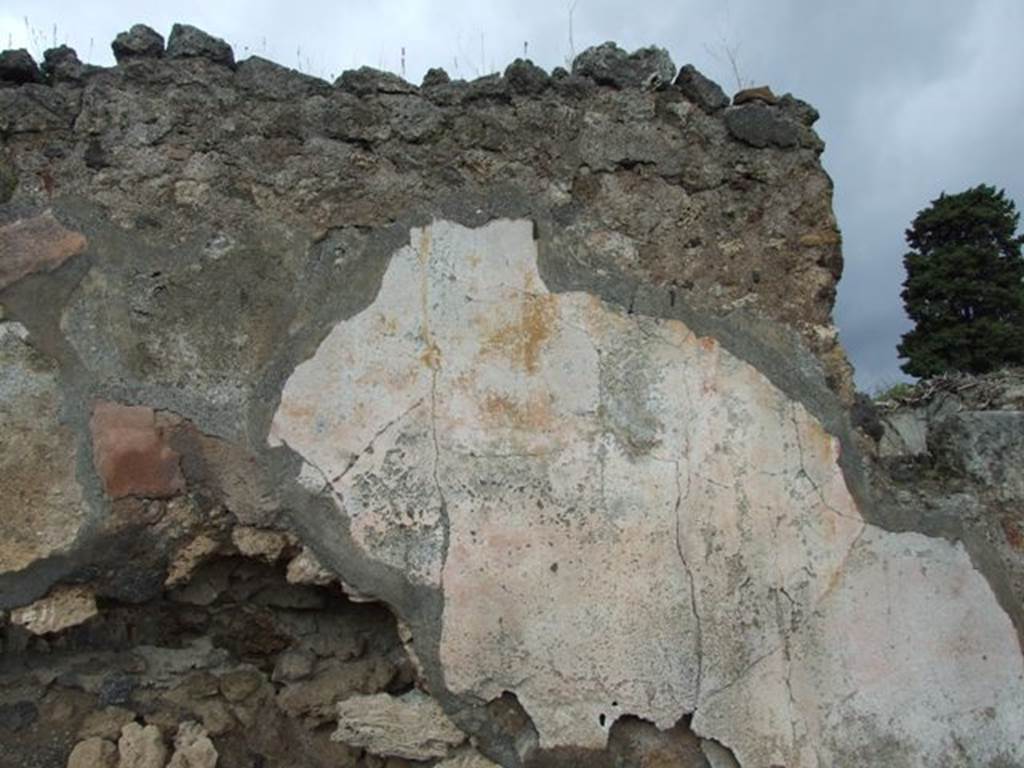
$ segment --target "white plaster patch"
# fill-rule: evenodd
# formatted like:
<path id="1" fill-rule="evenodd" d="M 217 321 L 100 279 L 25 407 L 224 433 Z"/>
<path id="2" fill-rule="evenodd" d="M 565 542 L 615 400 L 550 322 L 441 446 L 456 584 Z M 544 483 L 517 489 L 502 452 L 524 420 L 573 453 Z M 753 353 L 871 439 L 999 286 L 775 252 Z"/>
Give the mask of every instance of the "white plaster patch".
<path id="1" fill-rule="evenodd" d="M 837 465 L 838 444 L 801 405 L 790 400 L 755 369 L 678 322 L 635 317 L 584 293 L 551 294 L 539 275 L 531 222 L 502 220 L 474 230 L 441 221 L 411 232 L 411 244 L 393 255 L 376 300 L 359 315 L 339 323 L 285 386 L 270 438 L 295 449 L 329 485 L 354 541 L 376 561 L 401 569 L 411 581 L 443 589 L 444 607 L 440 657 L 448 689 L 488 700 L 513 691 L 535 722 L 542 748 L 566 745 L 601 748 L 616 717 L 631 713 L 665 727 L 697 708 L 697 729 L 730 746 L 747 737 L 759 745 L 749 764 L 817 765 L 824 713 L 850 691 L 838 682 L 860 658 L 842 655 L 842 632 L 831 639 L 839 650 L 813 705 L 794 689 L 793 681 L 832 657 L 796 651 L 794 637 L 841 594 L 836 584 L 858 584 L 849 551 L 866 530 Z M 741 718 L 717 716 L 742 699 Z M 890 685 L 916 685 L 896 668 Z M 1014 634 L 999 626 L 1000 644 Z M 918 615 L 924 633 L 930 617 Z"/>

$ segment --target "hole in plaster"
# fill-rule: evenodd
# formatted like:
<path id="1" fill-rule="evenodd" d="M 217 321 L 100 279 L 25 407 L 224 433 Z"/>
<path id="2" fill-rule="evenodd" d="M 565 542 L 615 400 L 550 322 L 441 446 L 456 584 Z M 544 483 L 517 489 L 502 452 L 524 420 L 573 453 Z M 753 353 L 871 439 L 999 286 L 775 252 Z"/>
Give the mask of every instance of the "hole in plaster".
<path id="1" fill-rule="evenodd" d="M 383 603 L 351 601 L 336 582 L 325 586 L 292 584 L 286 580 L 284 560 L 273 563 L 232 554 L 213 557 L 195 570 L 188 581 L 140 604 L 100 597 L 97 614 L 80 625 L 37 636 L 20 626 L 0 620 L 0 714 L 16 705 L 27 712 L 26 725 L 9 734 L 0 719 L 1 765 L 27 765 L 43 753 L 52 765 L 65 765 L 69 750 L 104 718 L 118 718 L 111 735 L 125 722 L 157 725 L 168 746 L 180 721 L 197 720 L 210 735 L 223 765 L 344 765 L 350 758 L 347 748 L 329 740 L 335 724 L 334 700 L 350 695 L 381 692 L 398 695 L 413 688 L 416 673 L 403 648 L 395 620 Z"/>

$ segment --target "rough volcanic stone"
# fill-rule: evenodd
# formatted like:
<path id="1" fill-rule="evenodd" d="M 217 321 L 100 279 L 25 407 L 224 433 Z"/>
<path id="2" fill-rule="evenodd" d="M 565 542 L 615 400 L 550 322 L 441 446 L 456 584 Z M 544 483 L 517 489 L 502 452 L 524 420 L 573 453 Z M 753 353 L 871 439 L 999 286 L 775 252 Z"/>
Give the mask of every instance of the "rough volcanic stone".
<path id="1" fill-rule="evenodd" d="M 446 71 L 442 68 L 429 68 L 425 74 L 421 85 L 422 89 L 446 84 L 452 81 Z"/>
<path id="2" fill-rule="evenodd" d="M 756 148 L 765 148 L 770 146 L 783 147 L 795 147 L 799 142 L 800 134 L 796 125 L 784 117 L 779 111 L 760 102 L 751 102 L 741 106 L 725 110 L 725 124 L 731 135 L 737 139 Z"/>
<path id="3" fill-rule="evenodd" d="M 74 541 L 86 515 L 86 505 L 75 474 L 76 452 L 74 436 L 59 418 L 61 399 L 56 364 L 28 345 L 26 329 L 17 323 L 0 323 L 0 475 L 3 479 L 4 492 L 0 496 L 0 573 L 22 570 L 35 562 L 66 551 Z M 25 456 L 32 456 L 34 461 L 24 461 Z"/>
<path id="4" fill-rule="evenodd" d="M 361 95 L 368 95 L 378 93 L 403 94 L 411 94 L 416 93 L 418 89 L 412 84 L 393 73 L 364 66 L 356 70 L 346 70 L 337 78 L 335 85 L 342 90 Z"/>
<path id="5" fill-rule="evenodd" d="M 119 62 L 133 58 L 156 58 L 164 55 L 164 37 L 151 28 L 142 24 L 135 24 L 128 31 L 119 33 L 111 45 L 115 59 Z"/>
<path id="6" fill-rule="evenodd" d="M 589 78 L 602 85 L 609 85 L 619 88 L 656 88 L 671 83 L 676 73 L 675 66 L 668 53 L 664 49 L 652 47 L 642 48 L 628 54 L 612 42 L 606 42 L 601 45 L 586 49 L 575 58 L 572 67 L 572 74 Z"/>
<path id="7" fill-rule="evenodd" d="M 330 85 L 324 81 L 289 68 L 258 56 L 252 56 L 239 63 L 236 72 L 236 82 L 242 87 L 257 93 L 265 98 L 284 101 L 302 95 L 307 95 L 329 93 Z"/>
<path id="8" fill-rule="evenodd" d="M 114 672 L 104 677 L 97 692 L 97 701 L 101 706 L 124 705 L 130 702 L 137 683 L 131 676 L 120 672 Z"/>
<path id="9" fill-rule="evenodd" d="M 505 69 L 504 76 L 510 90 L 515 93 L 534 94 L 540 93 L 548 86 L 550 79 L 546 72 L 529 60 L 517 59 Z"/>
<path id="10" fill-rule="evenodd" d="M 166 56 L 174 58 L 203 58 L 213 62 L 234 67 L 234 55 L 231 46 L 222 39 L 213 36 L 191 25 L 176 23 L 172 28 L 167 44 Z"/>
<path id="11" fill-rule="evenodd" d="M 0 81 L 19 85 L 27 83 L 42 82 L 42 75 L 36 63 L 27 50 L 22 49 L 0 51 Z"/>
<path id="12" fill-rule="evenodd" d="M 466 736 L 448 718 L 438 703 L 417 689 L 398 697 L 382 694 L 352 697 L 337 703 L 338 729 L 331 735 L 332 740 L 363 748 L 375 755 L 400 757 L 411 760 L 427 760 L 446 756 L 450 750 L 466 740 Z"/>
<path id="13" fill-rule="evenodd" d="M 86 249 L 87 241 L 81 233 L 65 228 L 50 211 L 26 218 L 22 218 L 0 227 L 0 289 L 12 284 L 28 275 L 42 271 L 52 271 L 69 259 L 81 254 Z"/>
<path id="14" fill-rule="evenodd" d="M 473 79 L 466 85 L 464 97 L 466 101 L 482 100 L 505 101 L 509 98 L 509 84 L 500 74 L 494 73 Z"/>
<path id="15" fill-rule="evenodd" d="M 27 606 L 20 607 L 12 611 L 10 619 L 13 624 L 22 626 L 34 634 L 39 635 L 55 632 L 80 624 L 97 615 L 98 611 L 94 593 L 89 587 L 75 585 L 57 586 L 49 594 Z"/>
<path id="16" fill-rule="evenodd" d="M 679 88 L 686 98 L 699 106 L 706 112 L 713 113 L 729 105 L 729 98 L 718 84 L 703 75 L 690 63 L 681 68 L 675 81 L 675 85 Z"/>
<path id="17" fill-rule="evenodd" d="M 129 406 L 99 400 L 94 405 L 89 425 L 92 436 L 94 465 L 108 496 L 114 500 L 131 496 L 150 498 L 168 498 L 178 495 L 184 490 L 185 484 L 180 465 L 180 455 L 170 446 L 167 432 L 157 424 L 154 410 L 144 406 Z"/>
<path id="18" fill-rule="evenodd" d="M 819 111 L 810 104 L 787 93 L 778 99 L 778 106 L 784 111 L 790 114 L 800 123 L 808 127 L 812 126 L 820 117 Z"/>
<path id="19" fill-rule="evenodd" d="M 42 68 L 43 72 L 47 77 L 56 82 L 65 81 L 75 81 L 81 78 L 85 68 L 79 59 L 75 50 L 65 45 L 48 49 L 43 53 L 44 61 Z"/>

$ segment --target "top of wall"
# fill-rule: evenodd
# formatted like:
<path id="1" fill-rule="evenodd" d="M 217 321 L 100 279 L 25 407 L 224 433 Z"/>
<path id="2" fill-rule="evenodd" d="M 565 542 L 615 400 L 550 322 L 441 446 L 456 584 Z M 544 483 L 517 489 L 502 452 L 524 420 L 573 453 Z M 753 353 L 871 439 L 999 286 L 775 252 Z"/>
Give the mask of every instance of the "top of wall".
<path id="1" fill-rule="evenodd" d="M 707 314 L 750 311 L 795 329 L 823 362 L 834 389 L 849 390 L 849 370 L 830 320 L 842 266 L 839 234 L 831 208 L 831 182 L 818 161 L 824 145 L 811 127 L 818 113 L 799 99 L 760 88 L 741 92 L 732 99 L 689 64 L 678 71 L 665 50 L 651 47 L 628 54 L 610 42 L 580 53 L 571 70 L 549 72 L 518 59 L 501 74 L 454 82 L 441 69 L 430 70 L 419 87 L 369 67 L 343 73 L 333 85 L 254 56 L 237 64 L 228 44 L 188 25 L 175 25 L 168 40 L 138 24 L 112 43 L 118 64 L 110 69 L 84 65 L 69 47 L 47 50 L 41 69 L 24 50 L 0 54 L 0 160 L 15 204 L 59 207 L 72 200 L 100 206 L 109 219 L 144 236 L 181 241 L 193 233 L 226 238 L 269 222 L 314 241 L 334 232 L 369 232 L 444 214 L 474 224 L 499 215 L 527 215 L 536 221 L 545 247 L 565 249 L 596 272 L 621 271 Z"/>

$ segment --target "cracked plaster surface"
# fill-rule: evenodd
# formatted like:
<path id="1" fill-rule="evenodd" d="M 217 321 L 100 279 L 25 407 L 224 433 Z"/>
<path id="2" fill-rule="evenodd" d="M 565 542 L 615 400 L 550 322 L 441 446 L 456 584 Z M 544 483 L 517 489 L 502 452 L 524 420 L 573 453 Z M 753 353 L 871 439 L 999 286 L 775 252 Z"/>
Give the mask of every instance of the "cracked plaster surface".
<path id="1" fill-rule="evenodd" d="M 944 726 L 968 697 L 985 687 L 1024 712 L 1019 652 L 1011 624 L 961 550 L 938 540 L 914 551 L 915 541 L 865 526 L 837 464 L 839 444 L 800 403 L 790 400 L 756 369 L 680 323 L 633 315 L 585 293 L 549 293 L 539 273 L 531 222 L 499 220 L 474 230 L 439 220 L 421 229 L 392 257 L 376 299 L 366 310 L 337 324 L 312 358 L 298 366 L 285 385 L 269 438 L 300 453 L 316 483 L 329 486 L 353 540 L 372 560 L 401 570 L 411 582 L 435 587 L 444 597 L 439 656 L 446 687 L 453 693 L 487 700 L 513 691 L 534 720 L 542 747 L 603 747 L 614 719 L 630 713 L 667 728 L 685 713 L 695 712 L 694 729 L 734 749 L 743 765 L 816 766 L 855 754 L 855 735 L 825 747 L 829 723 L 843 707 L 854 707 L 866 730 L 891 728 L 886 690 L 912 691 L 931 682 L 898 665 L 865 696 L 857 682 L 870 660 L 850 640 L 849 622 L 873 625 L 883 607 L 874 587 L 900 585 L 877 575 L 878 562 L 913 560 L 939 574 L 934 593 L 951 592 L 951 601 L 940 618 L 906 605 L 917 633 L 954 625 L 962 607 L 985 618 L 960 628 L 957 643 L 933 651 L 943 694 L 926 695 L 936 726 L 906 748 L 940 749 Z M 981 664 L 977 680 L 961 681 L 961 656 L 973 657 L 984 646 L 1010 675 Z M 1018 716 L 996 711 L 987 727 L 990 734 L 1012 733 Z M 984 752 L 968 733 L 964 738 L 968 756 Z M 893 641 L 907 654 L 914 632 Z M 976 603 L 961 607 L 961 593 L 969 588 Z M 991 633 L 975 645 L 975 632 Z"/>

